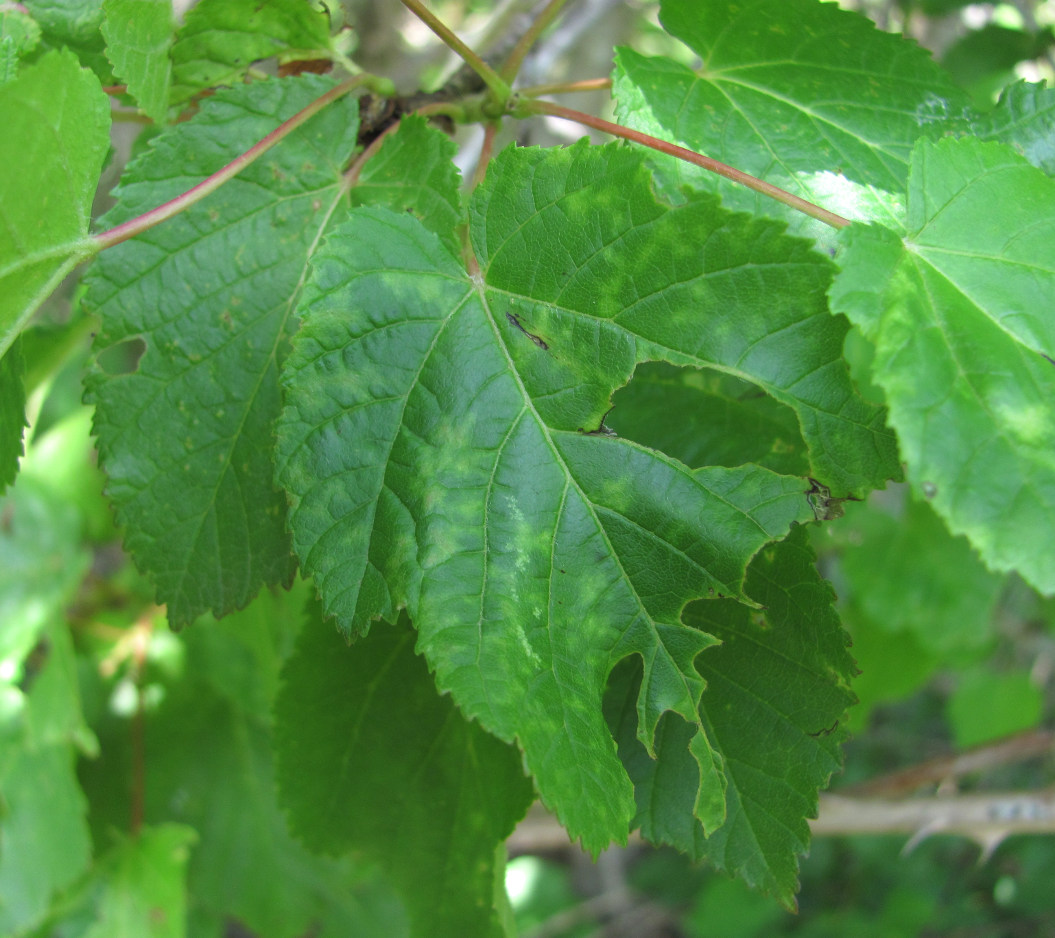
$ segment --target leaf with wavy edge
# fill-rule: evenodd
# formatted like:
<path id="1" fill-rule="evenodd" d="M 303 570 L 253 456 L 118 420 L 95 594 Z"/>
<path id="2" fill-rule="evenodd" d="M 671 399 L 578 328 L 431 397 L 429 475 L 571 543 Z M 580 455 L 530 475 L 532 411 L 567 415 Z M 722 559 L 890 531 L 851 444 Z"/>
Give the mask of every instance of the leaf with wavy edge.
<path id="1" fill-rule="evenodd" d="M 407 606 L 440 689 L 451 691 L 462 710 L 504 740 L 518 739 L 543 796 L 591 850 L 624 836 L 633 810 L 632 788 L 615 754 L 600 708 L 607 671 L 621 658 L 638 653 L 646 664 L 638 702 L 639 736 L 649 750 L 662 712 L 673 709 L 694 724 L 702 684 L 692 663 L 713 638 L 680 622 L 681 609 L 690 598 L 740 594 L 745 565 L 762 545 L 811 515 L 802 482 L 755 467 L 690 469 L 655 452 L 596 432 L 614 388 L 628 379 L 638 360 L 667 354 L 681 327 L 687 348 L 706 341 L 695 317 L 748 359 L 765 338 L 736 336 L 735 323 L 757 326 L 774 301 L 759 282 L 787 267 L 795 305 L 827 278 L 827 264 L 767 223 L 727 214 L 709 200 L 671 211 L 653 200 L 638 157 L 623 149 L 580 146 L 562 152 L 510 150 L 494 161 L 472 207 L 473 240 L 482 275 L 469 278 L 451 253 L 412 217 L 358 209 L 318 252 L 301 308 L 303 322 L 287 366 L 287 406 L 279 425 L 279 479 L 289 492 L 295 550 L 320 590 L 326 612 L 352 633 Z M 700 732 L 689 745 L 705 777 L 695 808 L 709 830 L 725 816 L 720 765 Z M 783 327 L 789 355 L 810 348 L 809 328 Z M 705 276 L 710 263 L 721 272 L 717 296 Z"/>

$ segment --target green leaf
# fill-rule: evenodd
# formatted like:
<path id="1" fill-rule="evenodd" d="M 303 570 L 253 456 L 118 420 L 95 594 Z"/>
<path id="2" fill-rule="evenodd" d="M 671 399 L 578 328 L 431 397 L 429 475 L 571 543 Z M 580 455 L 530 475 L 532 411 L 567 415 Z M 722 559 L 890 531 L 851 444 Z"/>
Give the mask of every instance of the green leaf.
<path id="1" fill-rule="evenodd" d="M 81 916 L 90 915 L 91 924 L 86 930 L 77 932 L 85 938 L 182 938 L 186 933 L 186 865 L 197 836 L 193 829 L 182 825 L 168 824 L 140 830 L 135 837 L 120 842 L 93 870 L 99 893 L 93 911 L 77 910 Z M 66 933 L 53 922 L 53 934 Z"/>
<path id="2" fill-rule="evenodd" d="M 405 934 L 380 881 L 361 860 L 323 858 L 310 853 L 291 837 L 276 800 L 270 713 L 284 654 L 301 623 L 305 589 L 290 593 L 262 594 L 253 604 L 219 622 L 207 621 L 169 638 L 182 646 L 182 670 L 154 677 L 160 702 L 149 710 L 144 763 L 145 820 L 149 824 L 175 823 L 196 829 L 198 838 L 187 868 L 187 891 L 194 899 L 196 921 L 212 923 L 210 932 L 190 927 L 187 934 L 222 936 L 224 920 L 236 919 L 250 932 L 274 938 L 299 938 L 315 929 L 326 938 L 402 938 Z M 127 826 L 132 759 L 128 721 L 110 716 L 98 726 L 105 758 L 82 765 L 82 779 L 93 810 L 93 829 L 100 840 Z"/>
<path id="3" fill-rule="evenodd" d="M 817 816 L 817 793 L 840 766 L 839 745 L 846 736 L 839 723 L 854 700 L 848 681 L 855 671 L 846 636 L 831 605 L 835 594 L 817 573 L 804 528 L 798 528 L 784 541 L 765 547 L 750 565 L 744 590 L 764 608 L 755 611 L 730 600 L 698 602 L 686 609 L 685 622 L 716 637 L 722 644 L 700 656 L 696 666 L 708 685 L 699 710 L 709 743 L 722 762 L 727 783 L 727 820 L 708 836 L 690 810 L 701 780 L 684 747 L 693 729 L 673 714 L 664 715 L 657 734 L 656 759 L 650 759 L 634 735 L 632 703 L 640 670 L 623 666 L 613 675 L 605 710 L 618 740 L 621 757 L 635 783 L 638 811 L 635 821 L 647 839 L 676 846 L 696 859 L 704 858 L 793 907 L 797 881 L 797 857 L 807 849 L 810 834 L 805 818 Z"/>
<path id="4" fill-rule="evenodd" d="M 25 412 L 25 390 L 23 380 L 25 365 L 20 339 L 15 342 L 0 358 L 0 494 L 14 481 L 23 452 L 23 430 L 26 425 Z"/>
<path id="5" fill-rule="evenodd" d="M 807 476 L 810 471 L 808 456 L 795 413 L 749 383 L 725 374 L 677 368 L 661 363 L 647 363 L 638 367 L 630 384 L 616 394 L 612 415 L 606 421 L 618 434 L 665 453 L 694 468 L 706 465 L 735 467 L 750 462 L 783 474 Z"/>
<path id="6" fill-rule="evenodd" d="M 533 801 L 532 783 L 523 775 L 520 753 L 464 719 L 449 697 L 439 697 L 424 661 L 413 653 L 414 633 L 405 620 L 397 627 L 381 625 L 351 647 L 317 615 L 309 617 L 296 651 L 284 670 L 284 685 L 275 708 L 279 788 L 294 829 L 314 850 L 337 853 L 355 850 L 380 863 L 399 890 L 408 909 L 414 935 L 456 938 L 504 934 L 491 901 L 497 879 L 500 884 L 505 864 L 496 864 L 496 851 Z"/>
<path id="7" fill-rule="evenodd" d="M 993 638 L 992 616 L 1005 579 L 987 571 L 964 537 L 954 538 L 928 505 L 911 499 L 900 511 L 894 513 L 870 506 L 851 506 L 842 525 L 846 545 L 841 552 L 839 570 L 846 587 L 839 592 L 879 626 L 893 633 L 912 632 L 920 644 L 939 655 L 950 650 L 983 646 Z"/>
<path id="8" fill-rule="evenodd" d="M 411 114 L 401 119 L 397 130 L 386 138 L 377 154 L 367 161 L 352 192 L 352 202 L 356 205 L 381 205 L 398 212 L 409 212 L 422 221 L 425 227 L 437 234 L 451 252 L 457 254 L 460 246 L 456 229 L 463 216 L 459 192 L 460 178 L 453 161 L 458 147 L 448 135 L 429 125 L 424 118 Z"/>
<path id="9" fill-rule="evenodd" d="M 188 12 L 172 49 L 173 77 L 172 97 L 175 103 L 185 101 L 203 89 L 239 83 L 256 61 L 278 56 L 281 61 L 331 57 L 329 18 L 321 4 L 318 8 L 304 0 L 269 0 L 265 4 L 255 0 L 202 0 Z"/>
<path id="10" fill-rule="evenodd" d="M 172 220 L 102 254 L 91 271 L 84 305 L 103 317 L 94 348 L 98 355 L 132 341 L 146 344 L 134 373 L 109 375 L 97 368 L 87 381 L 89 399 L 96 404 L 95 430 L 118 520 L 126 529 L 126 544 L 139 566 L 150 574 L 175 626 L 185 624 L 207 609 L 220 614 L 245 605 L 264 584 L 289 583 L 294 567 L 284 526 L 285 498 L 272 484 L 271 424 L 279 409 L 278 371 L 293 327 L 292 311 L 312 250 L 347 196 L 341 173 L 356 144 L 357 112 L 355 101 L 341 100 L 317 115 L 221 189 Z M 118 191 L 120 203 L 103 221 L 114 226 L 182 193 L 246 149 L 334 84 L 328 78 L 306 76 L 297 79 L 263 82 L 220 93 L 206 101 L 197 117 L 154 140 L 152 148 L 130 166 Z"/>
<path id="11" fill-rule="evenodd" d="M 952 728 L 957 747 L 966 748 L 997 740 L 1038 727 L 1044 714 L 1044 694 L 1028 672 L 995 673 L 989 669 L 979 668 L 959 674 L 955 689 L 947 702 L 947 715 Z"/>
<path id="12" fill-rule="evenodd" d="M 748 0 L 736 3 L 700 3 L 695 0 L 664 0 L 660 9 L 663 28 L 690 47 L 703 60 L 695 70 L 665 57 L 647 57 L 627 49 L 618 50 L 614 79 L 619 121 L 707 155 L 855 218 L 876 218 L 892 225 L 898 202 L 883 195 L 904 190 L 911 147 L 921 133 L 939 133 L 943 122 L 958 115 L 967 103 L 966 97 L 922 49 L 895 36 L 878 32 L 867 18 L 815 0 Z M 686 184 L 719 192 L 732 207 L 785 215 L 783 206 L 679 160 L 656 159 L 668 192 Z M 841 190 L 829 174 L 845 177 Z"/>
<path id="13" fill-rule="evenodd" d="M 1048 313 L 1055 293 L 1055 183 L 1004 145 L 949 139 L 935 144 L 923 141 L 915 152 L 909 198 L 909 235 L 904 241 L 883 228 L 852 226 L 841 235 L 846 247 L 832 293 L 833 308 L 848 315 L 876 345 L 875 380 L 884 390 L 915 494 L 928 500 L 955 534 L 966 534 L 990 568 L 1017 571 L 1040 591 L 1055 591 L 1055 554 L 1051 537 L 1055 519 L 1055 322 Z"/>
<path id="14" fill-rule="evenodd" d="M 87 805 L 76 775 L 74 749 L 69 745 L 29 746 L 22 740 L 13 759 L 0 757 L 5 770 L 0 778 L 3 811 L 0 815 L 0 934 L 15 935 L 37 923 L 45 915 L 54 893 L 70 884 L 88 868 L 91 851 L 91 840 L 85 818 Z"/>
<path id="15" fill-rule="evenodd" d="M 145 114 L 157 123 L 165 123 L 168 108 L 169 90 L 172 69 L 169 53 L 173 36 L 172 0 L 103 0 L 104 19 L 102 32 L 107 44 L 107 54 L 114 67 L 114 75 L 125 83 L 128 91 Z"/>
<path id="16" fill-rule="evenodd" d="M 1043 83 L 1037 84 L 1019 82 L 1007 87 L 996 108 L 974 119 L 971 125 L 972 134 L 980 138 L 1010 144 L 1032 164 L 1050 175 L 1055 175 L 1055 88 L 1046 88 Z"/>
<path id="17" fill-rule="evenodd" d="M 51 51 L 0 89 L 0 164 L 7 168 L 0 176 L 0 350 L 3 355 L 40 304 L 79 262 L 96 251 L 87 235 L 92 201 L 109 142 L 109 106 L 96 77 L 79 67 L 72 53 Z"/>
<path id="18" fill-rule="evenodd" d="M 0 84 L 6 83 L 16 76 L 20 59 L 35 49 L 40 42 L 41 32 L 39 25 L 31 17 L 20 9 L 0 9 Z"/>
<path id="19" fill-rule="evenodd" d="M 91 69 L 103 84 L 113 84 L 112 68 L 105 55 L 104 41 L 100 31 L 103 20 L 102 0 L 25 0 L 22 4 L 41 27 L 44 47 L 65 48 L 76 54 L 81 64 Z"/>
<path id="20" fill-rule="evenodd" d="M 365 633 L 371 620 L 407 606 L 441 691 L 451 691 L 462 711 L 504 740 L 519 739 L 542 794 L 572 831 L 594 850 L 626 834 L 633 796 L 599 712 L 605 677 L 616 660 L 638 653 L 647 661 L 638 729 L 647 747 L 662 712 L 674 708 L 692 722 L 702 685 L 691 662 L 713 639 L 678 621 L 684 603 L 702 595 L 738 596 L 747 561 L 766 541 L 784 534 L 792 521 L 814 517 L 804 499 L 805 482 L 755 467 L 690 469 L 655 452 L 593 431 L 638 360 L 668 353 L 661 343 L 679 343 L 678 359 L 697 363 L 709 335 L 727 338 L 738 365 L 768 355 L 764 335 L 740 345 L 730 322 L 756 321 L 778 329 L 781 301 L 754 289 L 764 256 L 766 276 L 781 281 L 781 260 L 805 275 L 805 285 L 824 283 L 828 268 L 770 226 L 727 215 L 709 200 L 671 211 L 653 200 L 637 156 L 619 147 L 579 147 L 551 153 L 511 149 L 494 161 L 473 205 L 473 240 L 482 275 L 469 277 L 437 238 L 405 214 L 361 208 L 318 251 L 288 372 L 287 408 L 279 425 L 279 477 L 290 493 L 295 550 L 320 590 L 326 610 L 348 631 Z M 785 328 L 784 344 L 811 358 L 809 328 Z M 706 243 L 721 270 L 714 294 L 698 244 Z M 804 302 L 793 275 L 790 305 Z M 704 740 L 695 755 L 711 765 Z"/>

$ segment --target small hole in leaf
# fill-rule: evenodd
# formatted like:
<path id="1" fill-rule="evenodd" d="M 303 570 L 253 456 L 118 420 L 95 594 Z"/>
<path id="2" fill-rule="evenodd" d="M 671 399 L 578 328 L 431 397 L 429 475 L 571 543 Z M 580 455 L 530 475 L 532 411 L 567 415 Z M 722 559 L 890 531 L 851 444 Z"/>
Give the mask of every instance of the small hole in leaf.
<path id="1" fill-rule="evenodd" d="M 139 363 L 147 348 L 146 342 L 141 338 L 137 337 L 123 341 L 111 346 L 99 353 L 97 357 L 97 363 L 100 369 L 107 375 L 116 376 L 126 374 L 131 374 L 137 371 Z"/>

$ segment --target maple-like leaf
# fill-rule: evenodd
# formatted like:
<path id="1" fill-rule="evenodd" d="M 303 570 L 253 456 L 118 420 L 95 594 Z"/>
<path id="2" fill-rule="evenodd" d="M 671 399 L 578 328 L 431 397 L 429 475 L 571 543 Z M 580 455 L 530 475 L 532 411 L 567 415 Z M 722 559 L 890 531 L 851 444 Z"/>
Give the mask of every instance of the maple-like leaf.
<path id="1" fill-rule="evenodd" d="M 905 238 L 878 226 L 852 226 L 843 232 L 842 270 L 832 288 L 833 309 L 847 314 L 875 344 L 874 378 L 884 390 L 915 494 L 928 500 L 955 534 L 966 534 L 992 569 L 1017 571 L 1042 592 L 1055 591 L 1055 555 L 1050 549 L 1055 512 L 1055 322 L 1049 312 L 1055 299 L 1055 183 L 1004 144 L 949 138 L 934 144 L 923 140 L 915 149 L 909 196 L 908 234 Z"/>
<path id="2" fill-rule="evenodd" d="M 294 549 L 320 589 L 326 612 L 352 633 L 407 606 L 441 690 L 451 690 L 461 709 L 503 739 L 518 739 L 541 791 L 573 833 L 594 849 L 624 835 L 634 809 L 630 784 L 615 755 L 600 709 L 606 675 L 616 660 L 637 653 L 645 662 L 637 731 L 648 750 L 662 712 L 674 709 L 695 726 L 702 683 L 692 663 L 713 638 L 679 621 L 686 601 L 710 595 L 740 596 L 745 566 L 761 546 L 812 515 L 802 481 L 753 466 L 691 469 L 667 457 L 599 431 L 612 395 L 643 359 L 660 358 L 732 372 L 778 394 L 798 411 L 812 455 L 843 480 L 886 470 L 881 415 L 855 399 L 828 332 L 834 322 L 817 304 L 828 275 L 827 261 L 768 222 L 732 215 L 705 197 L 673 209 L 654 200 L 639 158 L 624 148 L 578 146 L 559 152 L 510 149 L 494 161 L 471 206 L 472 240 L 481 275 L 471 277 L 444 245 L 413 218 L 381 210 L 359 209 L 321 247 L 300 310 L 303 320 L 288 366 L 287 408 L 279 425 L 279 478 L 290 493 Z M 709 830 L 723 820 L 721 769 L 700 733 L 690 746 L 707 780 L 695 807 Z"/>
<path id="3" fill-rule="evenodd" d="M 107 55 L 114 67 L 114 75 L 125 83 L 128 91 L 145 114 L 157 123 L 164 123 L 168 109 L 172 65 L 169 55 L 174 29 L 171 0 L 103 0 L 104 19 L 102 33 L 107 43 Z"/>
<path id="4" fill-rule="evenodd" d="M 695 69 L 665 56 L 649 57 L 628 49 L 618 49 L 613 88 L 620 122 L 712 157 L 850 217 L 876 220 L 896 228 L 903 212 L 901 198 L 913 142 L 922 134 L 938 135 L 947 122 L 958 120 L 968 105 L 967 96 L 917 44 L 878 31 L 866 17 L 814 0 L 748 0 L 738 3 L 700 3 L 695 0 L 663 0 L 660 17 L 663 27 L 701 58 Z M 729 206 L 783 217 L 812 236 L 831 237 L 820 225 L 773 201 L 671 157 L 651 157 L 665 192 L 676 194 L 683 185 L 720 192 Z"/>

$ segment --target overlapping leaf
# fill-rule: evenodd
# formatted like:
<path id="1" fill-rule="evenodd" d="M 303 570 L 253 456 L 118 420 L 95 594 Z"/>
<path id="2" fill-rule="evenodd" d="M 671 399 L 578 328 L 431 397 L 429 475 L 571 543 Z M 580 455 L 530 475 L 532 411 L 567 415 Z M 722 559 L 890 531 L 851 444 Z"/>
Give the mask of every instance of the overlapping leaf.
<path id="1" fill-rule="evenodd" d="M 804 527 L 782 542 L 766 547 L 750 564 L 744 590 L 764 607 L 757 612 L 730 600 L 693 603 L 685 613 L 686 622 L 719 638 L 723 645 L 700 656 L 696 666 L 708 685 L 700 709 L 709 742 L 722 761 L 727 782 L 727 821 L 714 832 L 705 832 L 690 810 L 700 779 L 685 748 L 693 729 L 673 714 L 665 715 L 657 731 L 656 759 L 651 759 L 634 736 L 632 707 L 640 670 L 623 665 L 614 675 L 606 699 L 606 713 L 618 741 L 620 756 L 635 782 L 638 811 L 635 822 L 649 841 L 671 844 L 699 859 L 704 858 L 793 906 L 797 880 L 797 858 L 808 847 L 809 833 L 805 818 L 817 816 L 817 793 L 840 766 L 839 746 L 845 735 L 838 725 L 854 698 L 847 685 L 855 667 L 847 649 L 848 640 L 831 605 L 833 593 L 815 570 Z"/>
<path id="2" fill-rule="evenodd" d="M 621 122 L 704 153 L 842 213 L 894 225 L 899 212 L 897 195 L 904 189 L 911 146 L 920 133 L 937 132 L 943 120 L 958 116 L 967 103 L 966 97 L 922 49 L 895 36 L 879 33 L 866 18 L 814 0 L 750 0 L 740 3 L 700 3 L 695 0 L 664 0 L 660 11 L 663 26 L 700 56 L 702 63 L 696 70 L 664 57 L 650 57 L 622 48 L 617 55 L 614 92 Z M 655 162 L 671 189 L 685 184 L 717 191 L 733 206 L 771 213 L 783 210 L 778 204 L 680 161 L 665 158 Z"/>
<path id="3" fill-rule="evenodd" d="M 991 568 L 1018 571 L 1041 591 L 1055 591 L 1055 554 L 1050 545 L 1055 523 L 1055 321 L 1050 313 L 1055 296 L 1055 183 L 1004 145 L 952 139 L 933 144 L 922 141 L 915 152 L 909 197 L 909 235 L 904 241 L 883 228 L 853 226 L 843 234 L 846 248 L 832 292 L 833 308 L 850 316 L 876 345 L 875 379 L 884 389 L 915 493 L 931 503 L 954 533 L 965 533 Z"/>
<path id="4" fill-rule="evenodd" d="M 269 0 L 265 4 L 255 0 L 203 0 L 189 11 L 172 49 L 173 79 L 173 102 L 183 101 L 201 90 L 240 82 L 255 61 L 279 56 L 283 58 L 330 58 L 329 18 L 322 5 L 316 6 L 306 0 Z"/>
<path id="5" fill-rule="evenodd" d="M 468 278 L 457 260 L 410 216 L 358 209 L 318 252 L 288 373 L 287 409 L 279 426 L 280 478 L 290 494 L 295 549 L 320 590 L 327 612 L 355 633 L 407 605 L 441 689 L 452 691 L 461 709 L 504 739 L 518 738 L 541 791 L 576 836 L 593 848 L 623 835 L 634 807 L 629 783 L 616 758 L 599 710 L 606 675 L 615 660 L 638 653 L 646 663 L 638 713 L 640 737 L 647 748 L 663 711 L 675 710 L 693 724 L 702 684 L 692 662 L 713 639 L 678 619 L 687 600 L 708 595 L 738 596 L 747 561 L 766 541 L 783 535 L 792 521 L 813 517 L 803 497 L 804 482 L 754 467 L 691 470 L 657 453 L 597 432 L 615 389 L 643 358 L 666 357 L 697 365 L 714 363 L 758 381 L 760 371 L 805 393 L 817 371 L 837 414 L 830 441 L 864 440 L 872 450 L 861 458 L 875 471 L 878 430 L 848 420 L 849 392 L 839 390 L 839 371 L 816 352 L 831 319 L 810 309 L 827 277 L 827 264 L 773 224 L 730 215 L 706 199 L 672 210 L 654 201 L 637 157 L 624 149 L 580 146 L 564 151 L 509 150 L 494 162 L 472 206 L 472 238 L 482 276 Z M 701 732 L 692 741 L 693 756 L 708 774 L 696 806 L 709 830 L 722 819 L 721 772 Z"/>
<path id="6" fill-rule="evenodd" d="M 466 721 L 449 697 L 440 698 L 424 661 L 413 653 L 414 633 L 405 619 L 397 626 L 381 625 L 350 648 L 335 629 L 315 614 L 305 626 L 297 650 L 284 669 L 284 685 L 276 705 L 279 790 L 295 831 L 316 851 L 343 854 L 353 851 L 380 863 L 401 892 L 415 935 L 437 938 L 503 935 L 493 903 L 497 883 L 500 891 L 504 864 L 496 863 L 496 851 L 535 797 L 530 781 L 524 776 L 519 752 Z"/>
<path id="7" fill-rule="evenodd" d="M 118 519 L 127 530 L 126 544 L 140 566 L 151 574 L 175 624 L 187 623 L 206 609 L 221 613 L 245 605 L 263 583 L 288 582 L 294 570 L 284 526 L 284 497 L 273 485 L 269 437 L 279 408 L 278 369 L 287 347 L 292 308 L 311 251 L 346 195 L 341 173 L 355 145 L 355 104 L 342 101 L 325 110 L 214 194 L 171 221 L 104 253 L 92 269 L 85 306 L 102 314 L 95 352 L 140 339 L 146 348 L 134 373 L 109 375 L 97 370 L 88 381 L 89 396 L 96 406 L 95 430 Z M 121 202 L 102 222 L 116 225 L 180 194 L 239 154 L 330 86 L 330 80 L 309 76 L 300 79 L 259 83 L 216 95 L 195 119 L 169 132 L 128 169 L 118 193 Z"/>
<path id="8" fill-rule="evenodd" d="M 144 113 L 158 123 L 164 123 L 167 114 L 172 67 L 169 55 L 174 29 L 171 0 L 103 0 L 104 19 L 102 31 L 107 43 L 107 54 L 114 67 L 114 75 L 127 85 L 127 89 Z"/>
<path id="9" fill-rule="evenodd" d="M 96 77 L 78 66 L 76 58 L 68 52 L 51 52 L 0 88 L 0 163 L 6 168 L 0 175 L 0 356 L 5 353 L 35 310 L 74 266 L 95 251 L 87 236 L 92 200 L 109 143 L 109 106 Z"/>

